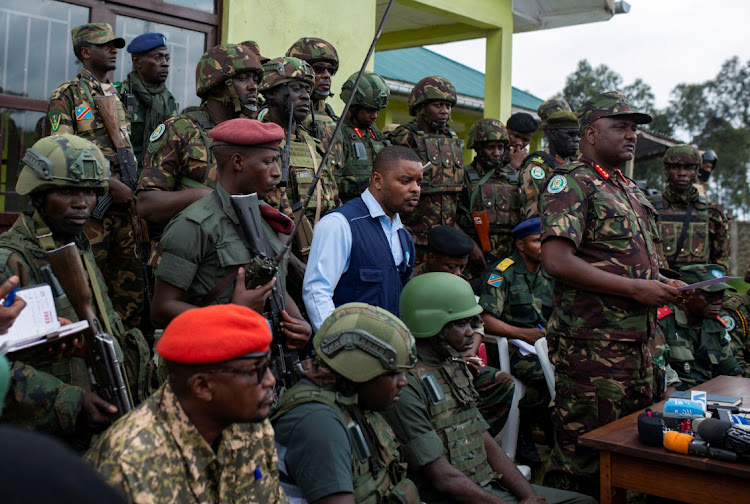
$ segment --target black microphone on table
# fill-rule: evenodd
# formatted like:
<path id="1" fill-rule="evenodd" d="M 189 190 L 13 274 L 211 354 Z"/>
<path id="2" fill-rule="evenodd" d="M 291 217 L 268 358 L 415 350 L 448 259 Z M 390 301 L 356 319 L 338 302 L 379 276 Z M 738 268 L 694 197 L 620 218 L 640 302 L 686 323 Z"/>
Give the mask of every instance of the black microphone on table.
<path id="1" fill-rule="evenodd" d="M 706 442 L 732 451 L 740 455 L 750 453 L 750 431 L 735 426 L 733 423 L 712 418 L 705 418 L 693 421 L 693 427 L 695 432 Z"/>
<path id="2" fill-rule="evenodd" d="M 734 462 L 740 461 L 742 456 L 732 451 L 721 448 L 715 447 L 704 442 L 696 441 L 693 436 L 675 431 L 669 431 L 664 433 L 663 444 L 666 449 L 677 453 L 700 456 L 720 460 Z"/>

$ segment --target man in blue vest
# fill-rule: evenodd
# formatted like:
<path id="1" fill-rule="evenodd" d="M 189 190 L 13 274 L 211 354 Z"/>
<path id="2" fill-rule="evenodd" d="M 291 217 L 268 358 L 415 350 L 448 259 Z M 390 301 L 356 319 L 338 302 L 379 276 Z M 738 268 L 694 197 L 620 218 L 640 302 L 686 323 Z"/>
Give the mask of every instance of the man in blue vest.
<path id="1" fill-rule="evenodd" d="M 399 214 L 412 212 L 418 203 L 423 169 L 418 155 L 404 146 L 388 146 L 379 152 L 375 159 L 369 186 L 361 195 L 326 215 L 316 226 L 303 284 L 303 298 L 311 323 L 316 331 L 337 306 L 350 302 L 361 302 L 381 307 L 397 315 L 401 289 L 410 277 L 415 258 L 413 237 L 403 227 Z"/>

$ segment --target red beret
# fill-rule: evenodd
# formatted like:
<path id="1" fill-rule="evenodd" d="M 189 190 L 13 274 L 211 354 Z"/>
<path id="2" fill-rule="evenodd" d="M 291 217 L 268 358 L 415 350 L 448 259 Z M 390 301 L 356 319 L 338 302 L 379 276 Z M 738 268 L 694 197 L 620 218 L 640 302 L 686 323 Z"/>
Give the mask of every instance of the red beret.
<path id="1" fill-rule="evenodd" d="M 222 122 L 210 130 L 209 134 L 213 139 L 213 145 L 235 145 L 260 147 L 278 150 L 281 141 L 285 136 L 284 130 L 279 125 L 270 122 L 264 123 L 257 120 L 242 118 L 237 118 Z"/>
<path id="2" fill-rule="evenodd" d="M 272 337 L 268 323 L 264 317 L 249 308 L 234 304 L 222 304 L 187 310 L 176 317 L 169 323 L 157 344 L 156 351 L 165 360 L 187 364 L 210 364 L 240 358 L 258 357 L 269 351 Z"/>

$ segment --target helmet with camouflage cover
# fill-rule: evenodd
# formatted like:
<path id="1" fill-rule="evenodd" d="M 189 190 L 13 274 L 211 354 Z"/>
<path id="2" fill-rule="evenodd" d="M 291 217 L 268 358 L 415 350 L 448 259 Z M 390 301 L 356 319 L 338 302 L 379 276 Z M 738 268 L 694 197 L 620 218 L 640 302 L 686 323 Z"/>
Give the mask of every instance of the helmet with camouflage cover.
<path id="1" fill-rule="evenodd" d="M 702 159 L 698 149 L 688 144 L 680 144 L 671 147 L 666 151 L 663 160 L 665 168 L 667 168 L 671 165 L 682 164 L 695 166 L 696 170 L 701 165 Z"/>
<path id="2" fill-rule="evenodd" d="M 477 150 L 482 142 L 499 141 L 503 143 L 506 149 L 509 147 L 509 139 L 506 128 L 500 120 L 489 118 L 483 118 L 472 125 L 468 134 L 468 147 Z"/>
<path id="3" fill-rule="evenodd" d="M 379 110 L 385 108 L 388 104 L 390 95 L 390 91 L 388 86 L 380 75 L 370 71 L 364 72 L 354 95 L 352 106 L 361 106 Z M 341 92 L 340 97 L 345 104 L 350 97 L 358 72 L 351 75 L 343 85 Z"/>
<path id="4" fill-rule="evenodd" d="M 435 101 L 440 100 L 449 102 L 454 107 L 457 101 L 457 95 L 456 90 L 453 84 L 445 78 L 438 76 L 430 76 L 422 79 L 413 87 L 410 93 L 408 101 L 409 115 L 416 116 L 419 108 L 431 101 Z"/>
<path id="5" fill-rule="evenodd" d="M 279 57 L 270 60 L 263 65 L 263 79 L 259 87 L 259 91 L 263 93 L 279 85 L 294 81 L 302 81 L 314 87 L 314 72 L 311 66 L 306 62 L 298 58 L 290 57 Z"/>
<path id="6" fill-rule="evenodd" d="M 245 72 L 255 73 L 261 78 L 263 74 L 263 68 L 256 53 L 245 43 L 239 44 L 220 44 L 208 50 L 201 57 L 196 67 L 196 95 L 205 100 L 210 90 L 226 82 L 237 74 Z"/>
<path id="7" fill-rule="evenodd" d="M 475 316 L 481 313 L 482 309 L 477 303 L 472 289 L 468 282 L 459 276 L 448 273 L 435 272 L 420 275 L 409 281 L 402 290 L 399 306 L 399 312 L 402 320 L 410 330 L 415 338 L 428 338 L 436 335 L 450 322 Z"/>
<path id="8" fill-rule="evenodd" d="M 413 368 L 416 362 L 416 351 L 414 339 L 405 324 L 387 310 L 362 303 L 348 303 L 337 307 L 323 323 L 313 339 L 313 344 L 319 358 L 330 368 L 344 377 L 356 383 L 362 383 L 387 373 L 401 372 Z"/>
<path id="9" fill-rule="evenodd" d="M 27 149 L 21 162 L 22 168 L 16 184 L 16 192 L 22 196 L 51 189 L 66 187 L 99 189 L 103 195 L 108 189 L 108 163 L 100 149 L 90 141 L 74 135 L 66 134 L 58 134 L 40 139 L 31 148 Z"/>
<path id="10" fill-rule="evenodd" d="M 287 51 L 286 56 L 300 59 L 310 63 L 321 61 L 327 62 L 338 67 L 339 61 L 337 52 L 333 45 L 323 39 L 310 37 L 303 37 L 294 43 Z"/>
<path id="11" fill-rule="evenodd" d="M 541 127 L 546 130 L 547 124 L 547 120 L 549 116 L 556 112 L 563 111 L 571 112 L 572 110 L 570 106 L 566 100 L 562 98 L 553 98 L 542 103 L 536 112 L 541 120 Z"/>

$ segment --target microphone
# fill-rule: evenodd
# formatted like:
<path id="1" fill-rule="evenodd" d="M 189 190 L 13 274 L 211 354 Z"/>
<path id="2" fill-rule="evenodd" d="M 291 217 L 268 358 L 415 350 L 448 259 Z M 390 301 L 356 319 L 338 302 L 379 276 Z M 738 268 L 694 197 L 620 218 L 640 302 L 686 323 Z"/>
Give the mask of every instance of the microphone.
<path id="1" fill-rule="evenodd" d="M 696 427 L 696 431 L 700 438 L 708 443 L 717 445 L 728 449 L 741 455 L 750 452 L 750 432 L 740 428 L 736 427 L 731 423 L 712 418 L 704 418 L 697 422 L 693 422 Z"/>
<path id="2" fill-rule="evenodd" d="M 740 455 L 730 451 L 708 445 L 700 442 L 696 442 L 694 437 L 690 435 L 673 431 L 669 431 L 664 434 L 663 444 L 665 448 L 669 450 L 678 453 L 706 457 L 718 460 L 736 462 L 740 460 Z"/>

